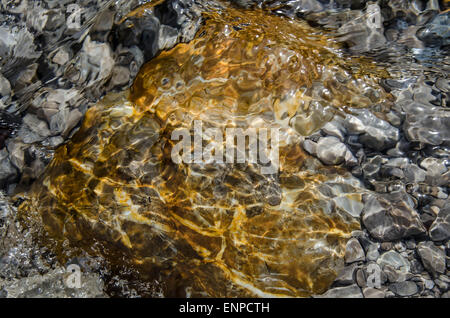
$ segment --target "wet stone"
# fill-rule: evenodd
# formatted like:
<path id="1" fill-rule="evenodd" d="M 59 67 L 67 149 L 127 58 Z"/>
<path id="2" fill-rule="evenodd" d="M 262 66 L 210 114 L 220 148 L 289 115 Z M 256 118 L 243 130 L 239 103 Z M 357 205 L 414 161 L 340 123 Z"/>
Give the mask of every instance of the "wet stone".
<path id="1" fill-rule="evenodd" d="M 414 239 L 410 239 L 405 242 L 407 248 L 410 249 L 415 249 L 416 247 L 416 243 Z"/>
<path id="2" fill-rule="evenodd" d="M 347 151 L 347 147 L 336 138 L 334 137 L 324 137 L 318 140 L 317 147 L 317 155 L 320 160 L 326 164 L 335 164 L 333 165 L 339 164 L 343 162 Z"/>
<path id="3" fill-rule="evenodd" d="M 365 298 L 385 298 L 385 292 L 381 290 L 369 287 L 365 288 L 362 289 L 362 290 L 364 297 Z"/>
<path id="4" fill-rule="evenodd" d="M 58 298 L 105 298 L 106 296 L 103 290 L 103 283 L 98 274 L 90 273 L 81 273 L 81 288 L 71 288 L 66 286 L 67 274 L 66 269 L 60 267 L 42 275 L 34 275 L 6 282 L 3 287 L 7 294 L 7 298 L 47 298 L 51 297 Z M 2 282 L 0 279 L 0 285 Z"/>
<path id="5" fill-rule="evenodd" d="M 403 192 L 393 192 L 388 194 L 368 195 L 364 198 L 365 205 L 362 217 L 362 221 L 369 232 L 374 238 L 384 241 L 390 241 L 424 233 L 426 230 L 420 219 L 419 215 L 412 205 L 413 204 L 407 194 Z"/>
<path id="6" fill-rule="evenodd" d="M 420 293 L 421 297 L 448 297 L 448 261 L 432 246 L 449 255 L 448 210 L 442 202 L 448 199 L 448 118 L 449 84 L 443 70 L 428 69 L 412 61 L 411 68 L 428 78 L 416 82 L 416 75 L 379 79 L 373 63 L 358 58 L 347 60 L 347 53 L 374 53 L 375 61 L 388 61 L 405 52 L 405 58 L 442 58 L 437 49 L 448 44 L 448 11 L 440 13 L 439 1 L 377 1 L 280 1 L 240 0 L 235 2 L 245 7 L 260 7 L 294 19 L 290 21 L 255 10 L 230 12 L 225 3 L 220 14 L 215 10 L 202 12 L 192 0 L 152 1 L 132 12 L 138 1 L 118 1 L 108 8 L 100 8 L 107 0 L 82 2 L 83 33 L 66 25 L 66 1 L 45 0 L 42 8 L 21 0 L 4 4 L 6 14 L 0 18 L 0 102 L 0 109 L 21 113 L 25 120 L 19 131 L 0 126 L 0 186 L 15 189 L 18 174 L 31 181 L 40 176 L 48 161 L 35 150 L 42 146 L 56 155 L 45 175 L 40 177 L 28 199 L 20 208 L 27 220 L 41 222 L 60 248 L 69 243 L 104 258 L 109 265 L 142 270 L 140 279 L 157 280 L 167 285 L 158 296 L 308 296 L 325 292 L 324 297 L 409 297 Z M 176 145 L 170 138 L 171 132 L 183 128 L 192 129 L 192 120 L 201 119 L 210 128 L 281 127 L 280 171 L 267 177 L 251 165 L 193 165 L 172 163 L 169 152 Z M 5 284 L 0 278 L 0 297 L 78 296 L 101 296 L 99 277 L 92 276 L 92 294 L 64 289 L 59 268 L 44 275 L 31 275 Z M 381 289 L 367 287 L 367 262 L 383 266 Z M 98 105 L 91 104 L 107 91 L 122 91 L 137 79 L 129 94 L 109 95 Z M 326 31 L 308 28 L 303 19 L 332 31 L 329 42 Z M 86 110 L 92 106 L 78 134 L 76 130 Z M 15 29 L 8 26 L 11 18 L 20 21 Z M 1 258 L 0 265 L 11 265 L 14 260 Z M 61 249 L 63 261 L 72 250 Z M 401 58 L 390 66 L 403 68 Z M 437 245 L 422 242 L 428 235 Z M 424 270 L 421 262 L 436 280 L 432 281 Z M 392 96 L 399 97 L 394 106 L 390 101 Z M 423 279 L 413 280 L 408 271 Z M 361 181 L 349 176 L 350 169 Z M 271 37 L 278 32 L 288 37 Z M 335 44 L 343 41 L 346 50 Z M 137 297 L 141 290 L 129 293 Z M 92 250 L 92 241 L 99 242 Z"/>
<path id="7" fill-rule="evenodd" d="M 113 71 L 111 79 L 109 85 L 114 88 L 116 87 L 120 87 L 127 86 L 130 81 L 131 77 L 130 73 L 129 68 L 121 66 L 116 66 Z"/>
<path id="8" fill-rule="evenodd" d="M 380 245 L 381 250 L 386 251 L 390 250 L 391 248 L 392 250 L 393 244 L 390 242 L 382 242 Z"/>
<path id="9" fill-rule="evenodd" d="M 52 62 L 57 64 L 60 65 L 64 65 L 69 61 L 70 57 L 69 52 L 64 48 L 59 48 L 54 54 L 52 58 Z"/>
<path id="10" fill-rule="evenodd" d="M 341 142 L 344 141 L 345 133 L 345 129 L 343 125 L 343 121 L 338 117 L 333 120 L 333 121 L 326 123 L 322 129 L 322 130 L 326 135 L 331 136 L 338 137 Z"/>
<path id="11" fill-rule="evenodd" d="M 346 246 L 345 258 L 345 262 L 347 263 L 351 263 L 365 260 L 365 255 L 364 251 L 359 242 L 356 238 L 351 238 L 348 242 Z"/>
<path id="12" fill-rule="evenodd" d="M 432 20 L 423 28 L 418 31 L 418 38 L 425 42 L 427 45 L 439 47 L 444 46 L 450 44 L 450 32 L 449 21 L 450 19 L 448 10 L 438 15 Z"/>
<path id="13" fill-rule="evenodd" d="M 14 28 L 15 27 L 2 26 L 0 29 L 0 55 L 2 59 L 1 65 L 3 70 L 15 68 L 22 63 L 27 66 L 32 60 L 38 58 L 41 54 L 41 52 L 37 50 L 34 44 L 30 45 L 34 41 L 34 37 L 27 29 L 22 27 Z"/>
<path id="14" fill-rule="evenodd" d="M 387 160 L 386 159 L 382 157 L 377 155 L 377 156 L 370 158 L 367 159 L 362 165 L 362 170 L 364 174 L 365 178 L 369 179 L 374 178 L 379 174 L 382 164 L 387 162 Z"/>
<path id="15" fill-rule="evenodd" d="M 444 251 L 440 248 L 433 244 L 433 242 L 422 242 L 418 244 L 417 251 L 419 255 L 426 270 L 435 276 L 444 273 L 446 269 L 446 260 Z"/>
<path id="16" fill-rule="evenodd" d="M 356 280 L 357 284 L 360 288 L 364 288 L 367 287 L 367 278 L 368 276 L 365 269 L 361 268 L 357 270 L 356 275 Z"/>
<path id="17" fill-rule="evenodd" d="M 382 267 L 387 266 L 391 266 L 393 269 L 398 270 L 404 273 L 408 272 L 410 268 L 410 264 L 407 259 L 406 259 L 398 253 L 394 251 L 390 251 L 383 253 L 379 259 L 378 258 L 377 263 Z"/>
<path id="18" fill-rule="evenodd" d="M 5 147 L 0 152 L 0 186 L 3 187 L 7 184 L 7 182 L 13 178 L 14 178 L 17 173 L 17 171 L 11 163 L 8 156 L 8 153 Z"/>
<path id="19" fill-rule="evenodd" d="M 399 134 L 398 130 L 387 122 L 375 116 L 367 109 L 354 109 L 351 111 L 355 112 L 355 115 L 348 115 L 345 120 L 345 126 L 350 134 L 360 134 L 359 140 L 366 146 L 378 150 L 384 150 L 393 147 L 399 139 Z"/>
<path id="20" fill-rule="evenodd" d="M 314 296 L 317 298 L 363 298 L 363 295 L 360 288 L 359 288 L 356 284 L 345 287 L 339 287 L 333 288 L 329 290 L 325 293 L 319 296 Z"/>
<path id="21" fill-rule="evenodd" d="M 350 215 L 354 217 L 359 217 L 364 207 L 364 205 L 361 201 L 361 196 L 356 195 L 358 196 L 341 196 L 333 198 L 333 200 L 337 207 L 341 209 Z"/>
<path id="22" fill-rule="evenodd" d="M 403 281 L 405 282 L 400 282 L 394 283 L 389 285 L 389 290 L 393 291 L 396 294 L 400 296 L 411 296 L 417 293 L 418 292 L 418 288 L 416 284 L 414 282 L 410 281 Z"/>
<path id="23" fill-rule="evenodd" d="M 358 263 L 354 263 L 344 267 L 339 273 L 337 279 L 336 277 L 335 283 L 342 286 L 354 284 L 354 279 L 355 273 L 358 267 Z"/>
<path id="24" fill-rule="evenodd" d="M 9 96 L 11 92 L 11 86 L 8 80 L 0 73 L 0 98 L 3 97 Z"/>
<path id="25" fill-rule="evenodd" d="M 411 261 L 411 273 L 414 274 L 423 274 L 424 270 L 422 263 L 419 261 L 421 260 L 413 259 Z"/>
<path id="26" fill-rule="evenodd" d="M 425 181 L 426 177 L 426 171 L 413 164 L 410 164 L 405 167 L 403 171 L 404 171 L 405 181 L 409 183 L 417 183 Z"/>
<path id="27" fill-rule="evenodd" d="M 406 101 L 401 105 L 406 114 L 405 121 L 403 125 L 403 129 L 409 141 L 418 142 L 431 145 L 438 145 L 450 141 L 450 115 L 446 112 L 444 108 L 417 103 L 417 102 Z"/>
<path id="28" fill-rule="evenodd" d="M 35 115 L 31 114 L 27 114 L 23 119 L 24 124 L 27 125 L 28 129 L 35 134 L 40 136 L 44 138 L 49 136 L 51 133 L 46 122 L 41 120 Z"/>
<path id="29" fill-rule="evenodd" d="M 450 291 L 448 291 L 446 292 L 441 295 L 441 298 L 450 298 Z"/>
<path id="30" fill-rule="evenodd" d="M 341 26 L 338 30 L 338 32 L 341 36 L 341 40 L 347 44 L 353 52 L 367 52 L 381 47 L 385 45 L 386 39 L 383 34 L 383 29 L 381 11 L 378 4 L 369 4 L 364 11 L 357 11 L 357 16 Z M 365 14 L 371 15 L 371 19 L 361 21 L 361 17 Z"/>
<path id="31" fill-rule="evenodd" d="M 95 85 L 100 85 L 110 78 L 114 64 L 112 53 L 110 46 L 105 43 L 102 43 L 94 41 L 88 36 L 83 43 L 83 46 L 79 56 L 78 56 L 73 65 L 69 65 L 66 69 L 66 77 L 72 82 L 78 85 L 84 85 L 87 87 Z"/>
<path id="32" fill-rule="evenodd" d="M 448 286 L 450 286 L 445 282 L 444 282 L 439 279 L 437 279 L 433 282 L 435 282 L 435 286 L 441 291 L 445 291 L 448 290 Z"/>
<path id="33" fill-rule="evenodd" d="M 316 155 L 317 153 L 317 143 L 309 139 L 307 139 L 303 142 L 302 146 L 305 151 L 312 155 Z"/>
<path id="34" fill-rule="evenodd" d="M 344 163 L 348 166 L 354 166 L 357 164 L 357 160 L 352 153 L 344 143 L 340 142 L 338 138 L 333 136 L 328 136 L 326 137 L 319 137 L 317 143 L 309 139 L 305 140 L 303 143 L 303 148 L 309 153 L 313 155 L 318 157 L 324 164 L 331 165 L 336 165 Z"/>
<path id="35" fill-rule="evenodd" d="M 436 218 L 436 215 L 432 213 L 425 212 L 420 215 L 420 218 L 423 224 L 428 228 L 430 228 L 432 223 L 433 223 Z"/>
<path id="36" fill-rule="evenodd" d="M 424 281 L 424 287 L 429 290 L 432 290 L 434 288 L 435 284 L 433 280 L 429 279 L 428 279 Z"/>
<path id="37" fill-rule="evenodd" d="M 402 242 L 398 242 L 394 244 L 394 247 L 397 252 L 402 253 L 406 251 L 406 245 Z"/>
<path id="38" fill-rule="evenodd" d="M 9 156 L 11 163 L 21 171 L 23 169 L 25 162 L 25 154 L 24 150 L 28 147 L 26 145 L 19 142 L 8 140 L 7 144 L 7 148 L 9 153 Z"/>
<path id="39" fill-rule="evenodd" d="M 435 85 L 437 88 L 443 92 L 447 92 L 446 93 L 450 92 L 450 85 L 449 80 L 441 77 L 440 78 L 436 80 Z"/>
<path id="40" fill-rule="evenodd" d="M 434 241 L 444 241 L 450 239 L 450 204 L 447 204 L 444 208 L 440 210 L 436 218 L 431 225 L 429 231 L 430 238 Z"/>
<path id="41" fill-rule="evenodd" d="M 441 159 L 430 157 L 424 159 L 420 162 L 420 166 L 427 171 L 430 175 L 435 176 L 441 175 L 445 173 L 448 169 L 446 165 L 446 161 L 445 159 Z"/>

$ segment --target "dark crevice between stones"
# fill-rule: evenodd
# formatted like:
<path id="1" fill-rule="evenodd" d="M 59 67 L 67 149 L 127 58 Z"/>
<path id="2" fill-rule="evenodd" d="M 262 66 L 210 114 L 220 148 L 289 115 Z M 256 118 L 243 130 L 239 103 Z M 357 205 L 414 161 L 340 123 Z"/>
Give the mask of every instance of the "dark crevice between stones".
<path id="1" fill-rule="evenodd" d="M 0 150 L 4 148 L 6 140 L 17 131 L 21 124 L 21 118 L 12 114 L 0 110 Z"/>

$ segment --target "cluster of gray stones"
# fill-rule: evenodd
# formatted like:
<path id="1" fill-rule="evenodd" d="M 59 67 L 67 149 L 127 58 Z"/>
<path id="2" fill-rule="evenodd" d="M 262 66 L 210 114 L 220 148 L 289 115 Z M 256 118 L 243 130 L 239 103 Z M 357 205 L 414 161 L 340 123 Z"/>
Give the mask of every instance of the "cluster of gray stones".
<path id="1" fill-rule="evenodd" d="M 305 19 L 313 25 L 333 30 L 351 54 L 367 54 L 384 61 L 395 60 L 389 67 L 395 78 L 383 81 L 384 88 L 395 97 L 394 106 L 387 112 L 363 109 L 350 109 L 345 116 L 337 116 L 318 132 L 306 138 L 303 144 L 304 149 L 327 165 L 345 165 L 363 182 L 369 191 L 363 196 L 363 204 L 348 207 L 349 213 L 361 217 L 361 231 L 355 231 L 347 246 L 345 258 L 346 266 L 324 297 L 449 297 L 450 216 L 449 177 L 450 117 L 447 104 L 450 96 L 448 50 L 450 33 L 449 12 L 443 12 L 438 0 L 419 1 L 309 0 L 231 0 L 239 5 L 272 8 L 275 13 Z M 162 50 L 193 38 L 201 22 L 200 11 L 193 0 L 168 0 L 147 13 L 144 19 L 124 16 L 145 1 L 139 0 L 20 0 L 14 1 L 0 0 L 0 167 L 0 188 L 7 194 L 31 184 L 42 172 L 52 156 L 53 150 L 72 136 L 88 108 L 107 92 L 129 88 L 141 65 Z M 86 288 L 76 290 L 60 285 L 65 271 L 45 248 L 38 249 L 33 244 L 29 233 L 21 228 L 15 217 L 15 209 L 1 193 L 0 198 L 0 296 L 17 297 L 53 296 L 66 297 L 103 297 L 103 281 L 94 270 L 96 262 L 91 260 L 84 283 Z"/>
<path id="2" fill-rule="evenodd" d="M 396 98 L 393 108 L 382 119 L 366 109 L 353 109 L 344 117 L 337 117 L 317 133 L 305 140 L 303 146 L 306 151 L 317 157 L 325 164 L 341 164 L 347 166 L 355 176 L 363 180 L 370 192 L 364 195 L 360 213 L 362 230 L 354 233 L 354 237 L 348 242 L 345 258 L 346 266 L 325 296 L 336 297 L 450 297 L 449 257 L 450 253 L 450 203 L 449 194 L 450 176 L 449 145 L 450 119 L 444 97 L 449 93 L 447 79 L 439 77 L 432 80 L 429 76 L 426 82 L 419 80 L 408 84 L 389 79 L 390 91 Z M 374 263 L 379 270 L 379 284 L 377 288 L 367 283 L 374 271 Z M 441 85 L 444 80 L 447 84 Z"/>

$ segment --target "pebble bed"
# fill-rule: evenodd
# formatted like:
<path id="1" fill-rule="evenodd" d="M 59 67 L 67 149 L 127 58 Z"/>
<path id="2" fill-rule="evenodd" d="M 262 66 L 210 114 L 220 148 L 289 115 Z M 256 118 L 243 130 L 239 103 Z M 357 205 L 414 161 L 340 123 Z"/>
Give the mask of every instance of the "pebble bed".
<path id="1" fill-rule="evenodd" d="M 344 48 L 340 54 L 342 58 L 357 57 L 369 58 L 386 69 L 390 77 L 379 81 L 385 91 L 392 95 L 392 105 L 386 110 L 382 104 L 366 108 L 349 108 L 345 115 L 335 116 L 321 129 L 303 138 L 301 145 L 303 149 L 326 165 L 339 165 L 345 168 L 369 190 L 359 206 L 342 199 L 336 202 L 339 208 L 360 219 L 361 230 L 352 232 L 352 238 L 347 242 L 344 260 L 345 266 L 327 292 L 313 297 L 414 297 L 449 298 L 450 214 L 449 183 L 450 115 L 448 108 L 450 95 L 449 74 L 450 14 L 447 1 L 336 1 L 303 0 L 285 1 L 235 0 L 234 5 L 244 8 L 260 7 L 287 18 L 306 20 L 310 25 L 330 32 Z M 26 190 L 42 173 L 53 157 L 55 149 L 69 140 L 78 129 L 87 110 L 108 92 L 120 92 L 129 88 L 144 63 L 181 42 L 188 42 L 193 39 L 202 22 L 201 9 L 203 1 L 185 0 L 169 0 L 159 3 L 142 16 L 132 12 L 146 1 L 81 0 L 77 1 L 2 1 L 0 8 L 0 188 L 0 297 L 79 297 L 138 296 L 137 289 L 124 278 L 116 276 L 103 266 L 103 260 L 86 256 L 70 260 L 83 268 L 83 289 L 68 288 L 64 283 L 66 264 L 60 264 L 50 250 L 33 243 L 33 231 L 23 227 L 17 215 L 18 202 L 11 199 L 13 194 Z M 381 269 L 379 285 L 369 284 L 375 263 Z M 73 9 L 80 13 L 73 18 Z"/>

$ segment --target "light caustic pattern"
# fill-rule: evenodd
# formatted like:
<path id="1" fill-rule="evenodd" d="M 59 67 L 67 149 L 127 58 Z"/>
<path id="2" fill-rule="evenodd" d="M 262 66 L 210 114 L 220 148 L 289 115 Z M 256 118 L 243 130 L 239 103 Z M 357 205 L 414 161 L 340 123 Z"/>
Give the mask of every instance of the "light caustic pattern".
<path id="1" fill-rule="evenodd" d="M 332 41 L 301 22 L 270 15 L 261 11 L 245 11 L 228 8 L 218 12 L 205 12 L 205 23 L 193 41 L 162 53 L 142 68 L 127 98 L 111 95 L 87 112 L 83 125 L 70 142 L 57 150 L 54 159 L 21 208 L 27 218 L 40 218 L 47 230 L 58 243 L 67 240 L 94 255 L 101 255 L 111 263 L 137 268 L 142 280 L 158 280 L 167 296 L 305 296 L 325 291 L 334 279 L 342 261 L 345 244 L 352 230 L 359 228 L 359 222 L 338 207 L 332 197 L 340 196 L 360 205 L 361 187 L 342 167 L 324 167 L 316 160 L 304 154 L 300 146 L 302 135 L 316 131 L 335 115 L 349 107 L 363 107 L 384 103 L 386 95 L 376 84 L 376 73 L 372 65 L 352 60 L 342 61 Z M 260 174 L 257 164 L 176 164 L 171 159 L 171 131 L 180 128 L 193 129 L 193 120 L 201 120 L 205 128 L 277 128 L 280 132 L 280 171 L 271 175 Z M 356 62 L 364 66 L 357 68 L 351 65 Z"/>

